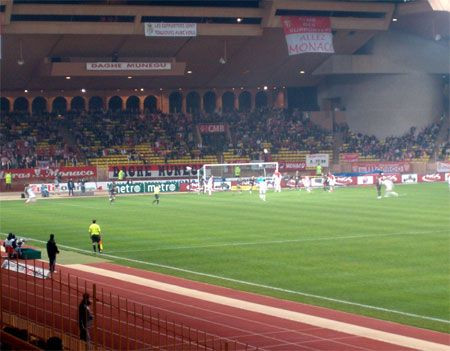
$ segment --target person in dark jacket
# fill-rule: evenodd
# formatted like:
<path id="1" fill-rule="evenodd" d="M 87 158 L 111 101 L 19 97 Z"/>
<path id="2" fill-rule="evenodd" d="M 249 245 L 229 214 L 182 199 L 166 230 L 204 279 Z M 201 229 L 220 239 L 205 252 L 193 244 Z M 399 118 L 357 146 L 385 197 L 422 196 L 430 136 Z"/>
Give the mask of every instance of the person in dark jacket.
<path id="1" fill-rule="evenodd" d="M 56 255 L 59 254 L 59 251 L 54 238 L 54 234 L 50 234 L 50 237 L 47 243 L 47 253 L 49 260 L 49 266 L 50 272 L 52 275 L 55 271 Z"/>
<path id="2" fill-rule="evenodd" d="M 74 181 L 70 178 L 67 184 L 68 189 L 69 193 L 69 196 L 74 196 L 74 192 L 75 186 Z"/>
<path id="3" fill-rule="evenodd" d="M 79 305 L 78 316 L 79 319 L 80 339 L 81 340 L 88 342 L 90 341 L 89 328 L 92 325 L 93 317 L 89 307 L 91 303 L 90 299 L 90 295 L 88 293 L 84 293 L 81 301 Z"/>

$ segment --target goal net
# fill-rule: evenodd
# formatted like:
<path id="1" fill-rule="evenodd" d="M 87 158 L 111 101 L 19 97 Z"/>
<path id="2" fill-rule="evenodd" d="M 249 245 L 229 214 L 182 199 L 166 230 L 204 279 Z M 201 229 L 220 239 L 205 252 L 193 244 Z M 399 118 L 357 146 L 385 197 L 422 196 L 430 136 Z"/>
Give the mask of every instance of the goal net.
<path id="1" fill-rule="evenodd" d="M 246 186 L 252 177 L 258 178 L 259 177 L 272 177 L 273 173 L 278 169 L 278 162 L 255 162 L 253 163 L 241 163 L 219 164 L 206 164 L 202 167 L 201 172 L 198 173 L 198 182 L 200 185 L 208 180 L 212 175 L 214 178 L 214 186 L 215 190 L 232 190 L 232 184 L 236 184 Z"/>

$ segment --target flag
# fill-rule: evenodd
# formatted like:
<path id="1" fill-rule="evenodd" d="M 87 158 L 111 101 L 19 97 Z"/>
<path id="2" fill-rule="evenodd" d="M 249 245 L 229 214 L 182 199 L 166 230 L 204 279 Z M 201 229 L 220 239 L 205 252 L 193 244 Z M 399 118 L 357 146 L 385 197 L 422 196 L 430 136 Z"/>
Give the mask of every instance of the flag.
<path id="1" fill-rule="evenodd" d="M 331 22 L 329 17 L 310 17 L 288 16 L 282 16 L 281 20 L 288 48 L 289 56 L 306 53 L 334 53 L 333 41 L 333 37 L 331 29 Z"/>

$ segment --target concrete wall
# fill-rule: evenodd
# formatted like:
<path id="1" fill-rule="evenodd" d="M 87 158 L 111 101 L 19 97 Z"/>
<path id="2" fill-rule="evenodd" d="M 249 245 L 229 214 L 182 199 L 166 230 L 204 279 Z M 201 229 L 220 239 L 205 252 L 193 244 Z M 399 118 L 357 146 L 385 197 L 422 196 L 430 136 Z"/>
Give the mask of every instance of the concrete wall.
<path id="1" fill-rule="evenodd" d="M 318 96 L 321 109 L 325 104 L 324 99 L 341 98 L 341 105 L 345 107 L 346 118 L 351 130 L 375 135 L 381 138 L 392 135 L 401 135 L 412 126 L 422 127 L 438 119 L 443 110 L 443 90 L 444 82 L 442 74 L 428 73 L 423 67 L 434 65 L 442 65 L 450 56 L 443 57 L 448 48 L 442 48 L 442 44 L 405 34 L 387 32 L 375 37 L 371 46 L 372 54 L 377 55 L 382 55 L 385 59 L 398 64 L 402 62 L 409 67 L 410 72 L 403 74 L 370 74 L 330 75 L 319 85 Z"/>

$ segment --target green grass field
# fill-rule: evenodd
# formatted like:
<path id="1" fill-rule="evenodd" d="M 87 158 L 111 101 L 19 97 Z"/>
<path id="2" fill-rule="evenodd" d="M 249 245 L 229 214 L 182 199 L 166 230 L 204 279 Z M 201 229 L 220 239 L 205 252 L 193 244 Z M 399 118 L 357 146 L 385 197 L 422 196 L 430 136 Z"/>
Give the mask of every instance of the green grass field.
<path id="1" fill-rule="evenodd" d="M 82 262 L 92 251 L 87 229 L 94 217 L 102 227 L 106 258 L 118 263 L 281 298 L 309 303 L 446 332 L 450 325 L 450 194 L 446 183 L 396 186 L 400 197 L 377 200 L 374 187 L 337 189 L 336 193 L 286 191 L 276 194 L 269 191 L 266 204 L 259 199 L 257 193 L 218 193 L 210 197 L 193 194 L 177 195 L 162 195 L 160 206 L 152 205 L 153 196 L 122 196 L 111 206 L 105 197 L 40 200 L 35 205 L 24 205 L 23 201 L 5 201 L 0 203 L 1 213 L 0 229 L 2 233 L 13 232 L 23 236 L 47 241 L 49 233 L 56 233 L 57 243 L 69 250 L 87 254 L 78 256 Z M 43 246 L 38 241 L 32 245 Z"/>

